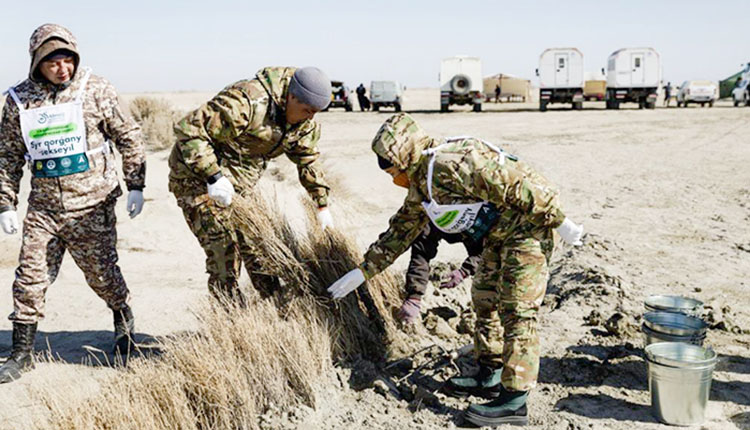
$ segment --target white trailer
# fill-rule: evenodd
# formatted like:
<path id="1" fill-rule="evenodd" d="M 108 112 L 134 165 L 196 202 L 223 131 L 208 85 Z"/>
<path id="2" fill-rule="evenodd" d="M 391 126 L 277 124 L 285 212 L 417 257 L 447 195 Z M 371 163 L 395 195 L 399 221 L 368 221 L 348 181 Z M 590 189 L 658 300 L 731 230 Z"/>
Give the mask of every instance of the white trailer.
<path id="1" fill-rule="evenodd" d="M 584 85 L 584 68 L 583 55 L 577 48 L 551 48 L 546 50 L 540 55 L 539 66 L 536 72 L 540 82 L 540 110 L 545 111 L 549 103 L 571 103 L 573 108 L 578 110 L 582 109 L 584 97 L 583 91 Z"/>
<path id="2" fill-rule="evenodd" d="M 607 68 L 607 89 L 606 100 L 608 109 L 618 109 L 621 103 L 628 102 L 638 103 L 640 108 L 654 109 L 656 105 L 657 92 L 661 81 L 662 75 L 660 57 L 656 49 L 647 48 L 625 48 L 615 51 L 609 56 Z"/>
<path id="3" fill-rule="evenodd" d="M 439 78 L 441 91 L 441 111 L 444 112 L 448 111 L 451 104 L 463 105 L 466 104 L 472 104 L 475 112 L 481 111 L 481 107 L 483 86 L 483 81 L 481 67 L 481 61 L 478 57 L 460 56 L 446 58 L 442 60 Z"/>

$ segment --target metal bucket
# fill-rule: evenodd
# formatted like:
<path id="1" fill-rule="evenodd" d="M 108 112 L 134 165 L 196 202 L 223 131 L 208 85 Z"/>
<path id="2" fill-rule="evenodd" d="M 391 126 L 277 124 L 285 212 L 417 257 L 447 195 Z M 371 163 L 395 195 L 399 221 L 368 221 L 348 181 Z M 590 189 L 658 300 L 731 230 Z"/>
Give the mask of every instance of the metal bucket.
<path id="1" fill-rule="evenodd" d="M 646 345 L 660 341 L 693 343 L 691 344 L 701 345 L 706 336 L 706 332 L 708 327 L 707 323 L 698 318 L 678 313 L 662 312 L 649 312 L 644 315 L 644 321 L 642 329 L 646 337 Z"/>
<path id="2" fill-rule="evenodd" d="M 645 354 L 648 365 L 649 389 L 651 396 L 652 411 L 659 420 L 667 424 L 684 426 L 701 424 L 704 420 L 706 407 L 708 402 L 712 378 L 712 372 L 716 363 L 717 356 L 714 350 L 684 343 L 665 342 L 648 345 L 645 349 Z"/>
<path id="3" fill-rule="evenodd" d="M 667 312 L 680 313 L 692 316 L 698 317 L 701 315 L 703 308 L 703 302 L 695 299 L 680 296 L 660 295 L 651 295 L 645 302 L 645 307 L 647 312 L 660 311 Z"/>

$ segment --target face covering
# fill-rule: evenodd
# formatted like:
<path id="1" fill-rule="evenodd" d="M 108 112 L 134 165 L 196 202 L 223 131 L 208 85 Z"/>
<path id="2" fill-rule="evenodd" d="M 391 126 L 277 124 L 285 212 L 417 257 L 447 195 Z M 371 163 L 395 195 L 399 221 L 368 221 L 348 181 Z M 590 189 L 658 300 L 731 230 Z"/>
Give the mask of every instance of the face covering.
<path id="1" fill-rule="evenodd" d="M 405 188 L 409 188 L 410 184 L 410 182 L 408 176 L 405 172 L 400 172 L 399 174 L 394 177 L 393 178 L 393 183 L 398 186 Z"/>

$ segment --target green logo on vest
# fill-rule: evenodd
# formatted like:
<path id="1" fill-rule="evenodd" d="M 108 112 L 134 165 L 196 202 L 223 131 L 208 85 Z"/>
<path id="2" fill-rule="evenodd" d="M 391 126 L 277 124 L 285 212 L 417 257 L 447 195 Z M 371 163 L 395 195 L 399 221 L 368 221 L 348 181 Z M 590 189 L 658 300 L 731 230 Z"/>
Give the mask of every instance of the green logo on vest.
<path id="1" fill-rule="evenodd" d="M 453 210 L 445 213 L 435 221 L 435 224 L 439 227 L 445 227 L 455 220 L 456 217 L 458 216 L 459 212 L 458 210 Z"/>

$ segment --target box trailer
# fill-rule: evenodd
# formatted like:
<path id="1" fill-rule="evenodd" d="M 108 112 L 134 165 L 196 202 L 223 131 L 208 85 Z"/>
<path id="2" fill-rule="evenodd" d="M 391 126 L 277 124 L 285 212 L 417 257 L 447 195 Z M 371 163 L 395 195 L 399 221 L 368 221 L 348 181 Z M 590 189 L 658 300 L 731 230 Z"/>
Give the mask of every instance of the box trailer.
<path id="1" fill-rule="evenodd" d="M 584 82 L 584 68 L 583 55 L 577 48 L 551 48 L 546 50 L 540 55 L 539 67 L 536 71 L 540 83 L 539 104 L 541 111 L 545 111 L 549 103 L 571 103 L 573 108 L 578 110 L 582 109 L 584 98 L 583 92 Z"/>
<path id="2" fill-rule="evenodd" d="M 607 81 L 606 108 L 611 109 L 619 109 L 620 104 L 628 102 L 638 103 L 639 108 L 645 108 L 654 109 L 656 105 L 657 94 L 661 81 L 662 74 L 660 57 L 657 51 L 652 48 L 625 48 L 617 50 L 609 56 L 607 66 Z"/>
<path id="3" fill-rule="evenodd" d="M 481 111 L 483 83 L 481 68 L 481 61 L 478 57 L 460 56 L 447 58 L 442 60 L 439 78 L 441 91 L 441 111 L 444 112 L 448 111 L 450 105 L 455 104 L 459 105 L 470 104 L 473 106 L 473 110 L 477 112 Z"/>

